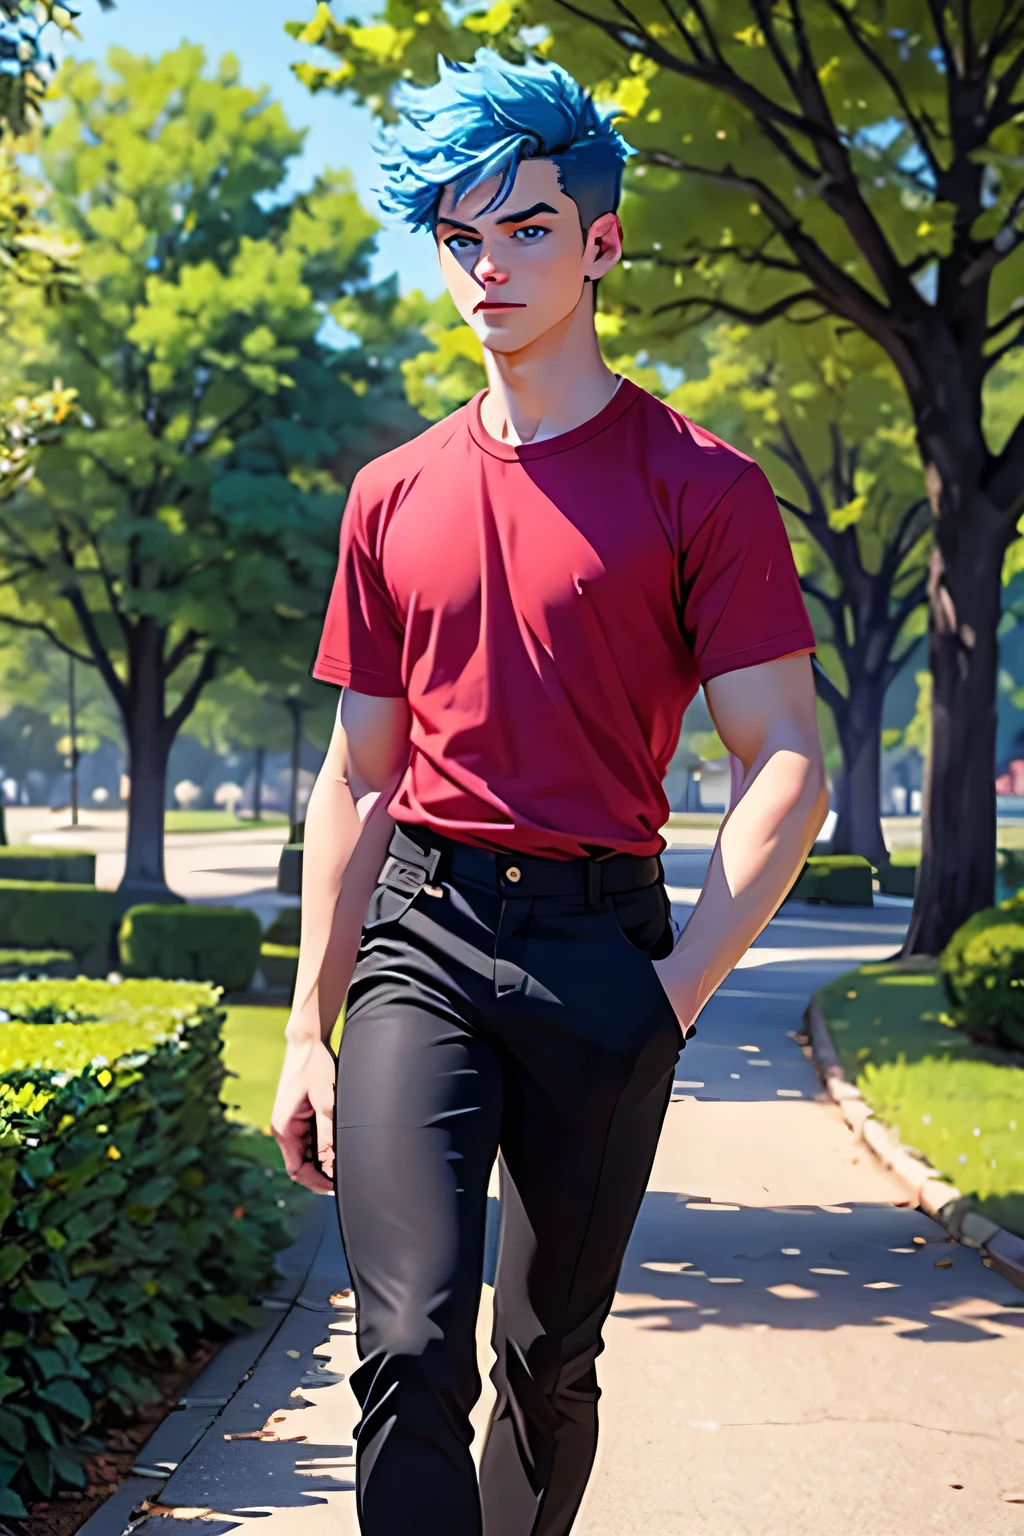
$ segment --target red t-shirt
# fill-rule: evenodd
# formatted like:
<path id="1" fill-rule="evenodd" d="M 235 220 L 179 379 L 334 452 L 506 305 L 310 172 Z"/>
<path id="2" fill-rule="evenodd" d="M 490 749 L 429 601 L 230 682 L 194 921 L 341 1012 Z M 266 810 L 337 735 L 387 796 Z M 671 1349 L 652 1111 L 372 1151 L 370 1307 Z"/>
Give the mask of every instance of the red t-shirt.
<path id="1" fill-rule="evenodd" d="M 342 522 L 339 564 L 313 676 L 367 695 L 407 697 L 411 713 L 411 759 L 389 809 L 392 816 L 476 845 L 565 858 L 607 850 L 657 854 L 669 807 L 661 784 L 678 740 L 683 713 L 701 683 L 722 673 L 815 647 L 785 530 L 769 482 L 756 464 L 625 379 L 601 413 L 567 433 L 532 444 L 510 446 L 491 437 L 480 424 L 478 397 L 415 439 L 367 465 L 355 478 Z"/>

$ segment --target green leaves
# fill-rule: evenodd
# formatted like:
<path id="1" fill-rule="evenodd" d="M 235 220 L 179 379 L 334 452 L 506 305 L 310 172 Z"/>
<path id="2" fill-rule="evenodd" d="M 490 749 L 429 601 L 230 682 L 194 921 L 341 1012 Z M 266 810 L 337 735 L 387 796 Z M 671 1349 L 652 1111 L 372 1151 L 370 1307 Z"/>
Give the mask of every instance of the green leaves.
<path id="1" fill-rule="evenodd" d="M 273 1251 L 287 1239 L 278 1202 L 284 1180 L 251 1154 L 249 1137 L 227 1122 L 221 1100 L 220 1017 L 210 987 L 200 984 L 126 981 L 120 984 L 52 982 L 0 984 L 0 1087 L 0 1179 L 14 1190 L 0 1236 L 0 1484 L 9 1491 L 2 1508 L 10 1514 L 34 1486 L 45 1494 L 57 1483 L 82 1483 L 74 1443 L 102 1405 L 114 1404 L 127 1411 L 155 1394 L 148 1373 L 197 1337 L 251 1322 L 250 1296 L 271 1282 Z M 4 1063 L 5 1036 L 18 1032 L 31 1062 L 26 1029 L 38 1040 L 64 1041 L 65 1070 Z M 66 1022 L 27 1025 L 13 1015 L 52 1010 L 58 1002 Z M 105 1049 L 94 1034 L 88 1059 L 74 1049 L 80 1033 L 106 1030 Z M 239 1202 L 246 1208 L 244 1223 L 228 1219 Z M 68 1016 L 100 1015 L 95 1023 L 76 1023 Z"/>

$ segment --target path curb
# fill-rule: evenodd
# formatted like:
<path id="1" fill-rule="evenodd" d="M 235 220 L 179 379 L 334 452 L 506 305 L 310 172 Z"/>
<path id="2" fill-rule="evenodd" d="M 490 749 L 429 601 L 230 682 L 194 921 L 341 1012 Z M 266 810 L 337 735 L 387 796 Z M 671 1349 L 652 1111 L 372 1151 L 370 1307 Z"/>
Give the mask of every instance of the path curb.
<path id="1" fill-rule="evenodd" d="M 816 994 L 811 999 L 803 1016 L 814 1064 L 826 1089 L 853 1133 L 908 1186 L 915 1203 L 958 1242 L 980 1251 L 983 1263 L 1024 1291 L 1024 1241 L 965 1204 L 961 1192 L 921 1157 L 902 1145 L 892 1131 L 876 1117 L 856 1085 L 849 1081 L 839 1060 Z"/>

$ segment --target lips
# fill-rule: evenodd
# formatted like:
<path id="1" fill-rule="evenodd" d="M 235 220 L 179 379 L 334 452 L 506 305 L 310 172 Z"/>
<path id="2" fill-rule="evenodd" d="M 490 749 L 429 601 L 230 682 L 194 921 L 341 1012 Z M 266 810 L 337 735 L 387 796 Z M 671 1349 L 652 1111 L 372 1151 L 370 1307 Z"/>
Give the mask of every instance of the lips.
<path id="1" fill-rule="evenodd" d="M 474 313 L 526 307 L 526 304 L 502 301 L 481 301 L 474 307 Z"/>

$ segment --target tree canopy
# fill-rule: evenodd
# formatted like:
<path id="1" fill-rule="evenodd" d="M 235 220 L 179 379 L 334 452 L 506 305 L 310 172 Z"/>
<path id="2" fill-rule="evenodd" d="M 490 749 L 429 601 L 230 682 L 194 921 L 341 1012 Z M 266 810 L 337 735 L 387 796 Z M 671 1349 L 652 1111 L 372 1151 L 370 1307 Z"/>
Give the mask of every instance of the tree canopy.
<path id="1" fill-rule="evenodd" d="M 375 229 L 344 174 L 326 174 L 308 193 L 282 199 L 280 187 L 302 140 L 267 94 L 244 87 L 231 57 L 208 75 L 202 49 L 186 45 L 154 61 L 112 49 L 105 77 L 91 64 L 67 64 L 59 77 L 64 110 L 41 148 L 52 228 L 77 244 L 78 285 L 54 305 L 24 289 L 0 347 L 5 373 L 22 381 L 26 398 L 58 374 L 63 382 L 56 407 L 42 413 L 43 437 L 22 453 L 0 519 L 0 621 L 35 630 L 98 670 L 124 718 L 132 785 L 126 882 L 161 887 L 163 782 L 169 745 L 219 665 L 288 651 L 293 630 L 320 615 L 333 570 L 344 488 L 331 467 L 341 451 L 358 452 L 368 420 L 387 416 L 400 389 L 389 359 L 332 343 L 331 321 L 352 329 L 361 307 L 379 333 L 394 297 L 373 287 L 367 268 Z M 45 435 L 59 409 L 72 412 L 50 442 Z"/>
<path id="2" fill-rule="evenodd" d="M 928 593 L 934 718 L 918 892 L 908 948 L 935 952 L 963 920 L 993 899 L 995 872 L 994 758 L 1001 566 L 1024 509 L 1024 411 L 1018 398 L 1007 419 L 996 419 L 989 398 L 999 370 L 1018 368 L 1024 328 L 1024 4 L 1010 0 L 722 0 L 510 0 L 456 10 L 435 0 L 387 0 L 370 22 L 338 20 L 325 3 L 291 31 L 321 53 L 298 67 L 309 88 L 352 91 L 386 120 L 390 85 L 398 78 L 433 79 L 437 52 L 465 61 L 483 40 L 515 59 L 532 52 L 561 62 L 600 100 L 618 103 L 621 127 L 637 152 L 627 165 L 627 258 L 601 288 L 657 361 L 686 364 L 700 322 L 724 317 L 750 325 L 839 323 L 853 328 L 888 359 L 905 397 L 935 526 Z"/>

